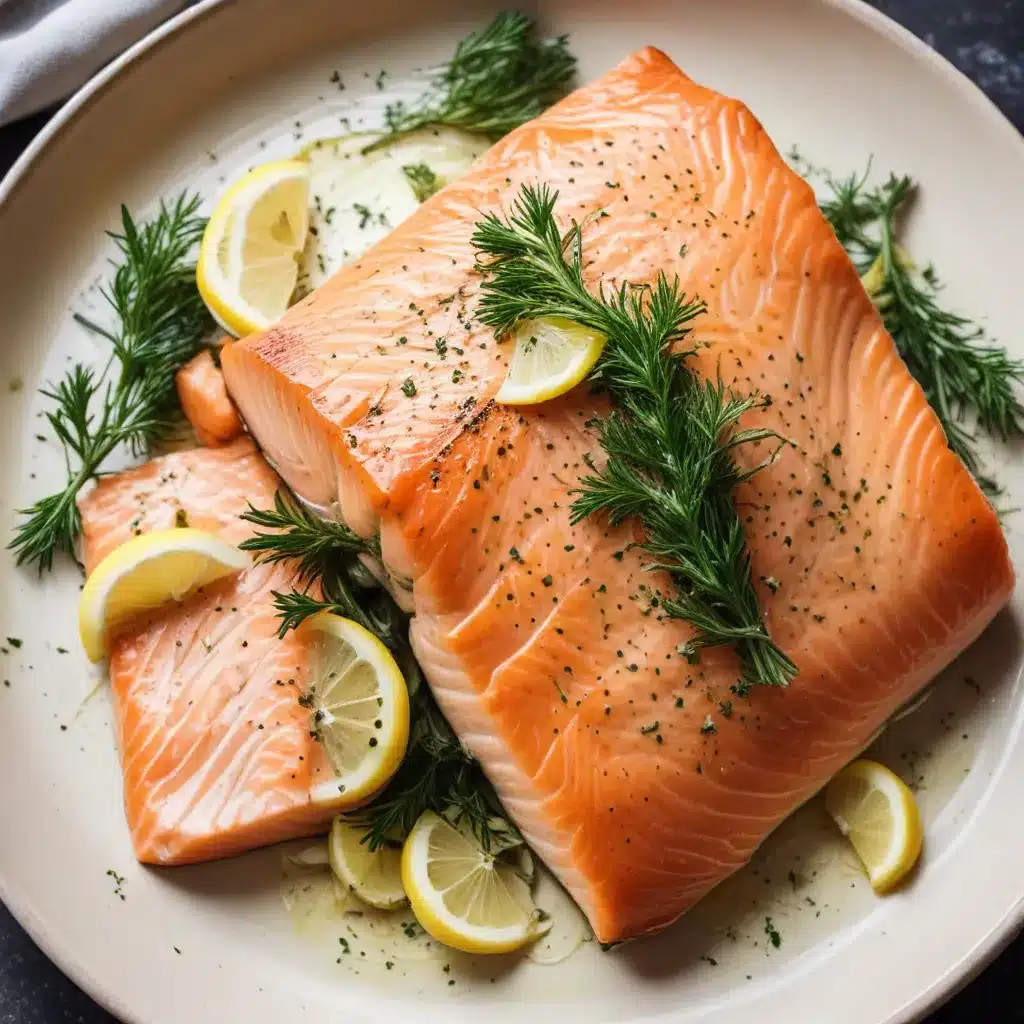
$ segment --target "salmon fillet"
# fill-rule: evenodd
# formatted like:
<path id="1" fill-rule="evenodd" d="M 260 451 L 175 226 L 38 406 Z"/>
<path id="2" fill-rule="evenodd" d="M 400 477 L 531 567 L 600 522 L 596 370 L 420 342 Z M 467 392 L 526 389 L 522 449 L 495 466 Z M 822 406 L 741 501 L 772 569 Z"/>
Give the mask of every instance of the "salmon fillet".
<path id="1" fill-rule="evenodd" d="M 229 347 L 222 360 L 227 385 L 250 430 L 281 474 L 307 500 L 336 510 L 362 535 L 379 533 L 386 568 L 413 581 L 412 643 L 433 691 L 454 728 L 481 761 L 509 814 L 580 905 L 602 942 L 637 936 L 664 927 L 745 862 L 773 829 L 860 751 L 891 714 L 978 636 L 1010 594 L 1015 579 L 997 516 L 948 445 L 937 420 L 902 361 L 807 184 L 790 170 L 747 107 L 691 82 L 662 52 L 647 48 L 496 144 L 467 177 L 446 187 L 358 262 L 344 269 L 266 332 Z M 569 526 L 571 491 L 599 447 L 592 420 L 607 410 L 585 387 L 539 407 L 502 409 L 490 401 L 506 373 L 510 351 L 473 318 L 480 285 L 469 237 L 482 212 L 507 208 L 523 184 L 541 181 L 560 191 L 557 214 L 582 221 L 589 280 L 651 282 L 662 269 L 708 303 L 693 336 L 706 345 L 691 365 L 742 392 L 760 391 L 772 401 L 744 423 L 772 428 L 795 443 L 737 493 L 766 624 L 800 671 L 788 689 L 754 688 L 745 700 L 730 691 L 739 674 L 734 652 L 712 648 L 693 666 L 677 653 L 692 628 L 661 617 L 654 599 L 670 582 L 642 569 L 634 531 L 592 519 Z M 738 457 L 749 468 L 769 453 L 744 447 Z"/>
<path id="2" fill-rule="evenodd" d="M 257 566 L 210 586 L 182 602 L 140 617 L 112 640 L 109 667 L 123 775 L 126 814 L 137 858 L 145 863 L 178 864 L 214 858 L 322 830 L 336 811 L 338 794 L 320 744 L 310 736 L 309 712 L 297 702 L 305 692 L 310 651 L 308 643 L 294 631 L 281 641 L 271 591 L 292 588 L 295 570 L 283 564 Z M 90 572 L 106 553 L 136 534 L 183 524 L 204 528 L 235 544 L 250 535 L 251 527 L 239 518 L 249 500 L 268 508 L 280 482 L 247 437 L 226 447 L 182 452 L 155 459 L 136 469 L 104 478 L 81 502 L 85 565 Z"/>
<path id="3" fill-rule="evenodd" d="M 176 389 L 182 409 L 192 426 L 198 441 L 203 445 L 213 447 L 227 443 L 239 436 L 243 429 L 239 416 L 227 393 L 222 374 L 209 349 L 203 349 L 177 372 L 175 377 Z"/>

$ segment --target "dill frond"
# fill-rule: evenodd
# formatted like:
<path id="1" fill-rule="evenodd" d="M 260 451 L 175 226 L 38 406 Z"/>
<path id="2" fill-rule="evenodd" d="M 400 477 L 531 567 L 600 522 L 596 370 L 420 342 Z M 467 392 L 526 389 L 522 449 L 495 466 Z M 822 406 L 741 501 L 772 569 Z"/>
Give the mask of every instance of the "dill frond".
<path id="1" fill-rule="evenodd" d="M 898 240 L 899 221 L 911 204 L 917 188 L 911 177 L 891 175 L 881 186 L 869 185 L 870 168 L 841 180 L 825 175 L 828 193 L 819 205 L 862 276 L 863 281 L 910 372 L 917 379 L 943 427 L 949 445 L 990 494 L 999 493 L 996 482 L 984 474 L 974 428 L 1004 440 L 1020 435 L 1024 429 L 1024 410 L 1019 397 L 1019 386 L 1024 376 L 1024 362 L 1010 358 L 1005 349 L 989 343 L 983 330 L 969 319 L 939 305 L 939 284 L 932 266 L 919 271 Z"/>
<path id="2" fill-rule="evenodd" d="M 397 137 L 431 125 L 443 125 L 498 138 L 540 114 L 568 91 L 576 71 L 576 60 L 569 51 L 565 35 L 551 40 L 538 39 L 534 21 L 517 12 L 502 12 L 482 31 L 468 35 L 459 43 L 451 60 L 436 70 L 426 93 L 411 105 L 399 101 L 386 107 L 387 134 L 370 145 L 365 152 L 387 145 Z"/>
<path id="3" fill-rule="evenodd" d="M 402 171 L 418 202 L 423 203 L 441 189 L 443 184 L 434 171 L 425 163 L 403 165 Z"/>
<path id="4" fill-rule="evenodd" d="M 365 841 L 372 851 L 388 841 L 405 837 L 425 810 L 445 815 L 454 825 L 466 820 L 485 850 L 522 841 L 517 831 L 505 818 L 497 797 L 474 757 L 460 742 L 438 708 L 426 685 L 421 685 L 412 697 L 412 720 L 409 747 L 401 766 L 386 787 L 370 805 L 351 813 L 350 819 L 366 828 Z"/>
<path id="5" fill-rule="evenodd" d="M 253 553 L 257 562 L 295 561 L 303 591 L 274 592 L 275 605 L 281 619 L 279 634 L 281 638 L 317 612 L 328 611 L 356 621 L 376 635 L 392 650 L 402 648 L 407 634 L 407 620 L 359 556 L 365 554 L 379 557 L 379 549 L 374 541 L 364 540 L 342 523 L 320 518 L 304 507 L 294 495 L 280 490 L 275 494 L 274 509 L 260 510 L 252 506 L 241 516 L 243 520 L 270 532 L 259 532 L 239 544 L 240 548 Z M 321 598 L 309 592 L 318 587 Z"/>
<path id="6" fill-rule="evenodd" d="M 117 326 L 110 331 L 77 314 L 75 320 L 111 343 L 112 351 L 108 366 L 99 373 L 79 363 L 59 383 L 41 391 L 54 405 L 45 415 L 64 450 L 68 479 L 64 488 L 18 513 L 24 517 L 8 547 L 15 553 L 18 564 L 35 564 L 41 573 L 50 569 L 58 551 L 73 557 L 81 526 L 76 500 L 79 491 L 117 448 L 126 446 L 136 455 L 149 454 L 151 447 L 172 432 L 179 417 L 174 375 L 178 368 L 198 351 L 213 323 L 196 286 L 190 254 L 205 228 L 205 219 L 198 214 L 199 197 L 183 193 L 171 204 L 162 203 L 156 218 L 137 226 L 127 208 L 122 206 L 122 232 L 110 234 L 121 251 L 112 282 L 102 293 L 115 314 Z"/>
<path id="7" fill-rule="evenodd" d="M 279 489 L 275 494 L 273 510 L 259 510 L 249 503 L 249 509 L 240 516 L 244 521 L 273 532 L 256 534 L 239 545 L 243 550 L 255 553 L 258 561 L 273 562 L 294 559 L 298 561 L 300 578 L 304 583 L 319 578 L 336 562 L 361 553 L 379 554 L 376 547 L 358 536 L 343 523 L 318 517 L 291 494 Z"/>

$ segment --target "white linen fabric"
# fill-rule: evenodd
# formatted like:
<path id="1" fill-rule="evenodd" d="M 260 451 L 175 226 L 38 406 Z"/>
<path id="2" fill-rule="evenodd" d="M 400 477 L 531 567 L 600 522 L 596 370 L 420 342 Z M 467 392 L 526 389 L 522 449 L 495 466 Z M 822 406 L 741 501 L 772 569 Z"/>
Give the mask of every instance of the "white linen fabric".
<path id="1" fill-rule="evenodd" d="M 73 92 L 106 63 L 169 17 L 187 5 L 188 0 L 0 0 L 0 125 L 15 120 L 52 104 Z"/>

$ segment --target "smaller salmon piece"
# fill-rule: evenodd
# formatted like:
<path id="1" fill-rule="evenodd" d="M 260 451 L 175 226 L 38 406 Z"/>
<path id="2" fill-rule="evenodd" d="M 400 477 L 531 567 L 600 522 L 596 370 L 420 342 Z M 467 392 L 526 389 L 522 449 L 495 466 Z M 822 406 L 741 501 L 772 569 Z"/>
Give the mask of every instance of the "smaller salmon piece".
<path id="1" fill-rule="evenodd" d="M 323 831 L 339 807 L 333 771 L 310 732 L 309 710 L 300 705 L 313 652 L 303 634 L 292 632 L 280 640 L 272 592 L 291 590 L 298 574 L 290 564 L 259 565 L 207 587 L 188 598 L 140 617 L 112 641 L 109 668 L 123 776 L 125 809 L 136 855 L 144 863 L 171 865 L 223 857 L 268 844 Z M 267 508 L 281 483 L 247 436 L 224 447 L 194 449 L 157 458 L 138 468 L 104 478 L 81 502 L 85 566 L 90 572 L 104 555 L 137 534 L 186 524 L 208 530 L 235 544 L 252 534 L 251 526 L 239 518 L 251 502 Z"/>
<path id="2" fill-rule="evenodd" d="M 247 498 L 258 504 L 264 494 L 272 497 L 279 481 L 260 454 L 251 439 L 244 437 L 218 449 L 193 449 L 151 460 L 129 471 L 104 477 L 79 503 L 82 518 L 83 562 L 87 576 L 114 549 L 140 533 L 185 526 L 206 530 L 236 545 L 250 535 L 252 528 L 238 517 L 247 509 Z"/>
<path id="3" fill-rule="evenodd" d="M 224 445 L 242 434 L 243 428 L 240 418 L 228 394 L 222 374 L 209 349 L 204 349 L 177 372 L 175 382 L 182 409 L 192 425 L 197 438 L 202 445 L 212 447 Z"/>

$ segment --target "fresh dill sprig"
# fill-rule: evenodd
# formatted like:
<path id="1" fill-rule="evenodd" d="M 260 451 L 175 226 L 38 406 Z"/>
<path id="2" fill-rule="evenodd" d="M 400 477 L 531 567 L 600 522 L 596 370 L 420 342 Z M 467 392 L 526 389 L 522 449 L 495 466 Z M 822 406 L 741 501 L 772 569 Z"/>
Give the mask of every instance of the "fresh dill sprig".
<path id="1" fill-rule="evenodd" d="M 294 497 L 279 490 L 275 494 L 273 510 L 260 510 L 251 505 L 240 518 L 271 533 L 257 533 L 238 546 L 253 553 L 257 562 L 277 562 L 291 559 L 297 563 L 300 583 L 306 591 L 272 592 L 281 621 L 279 632 L 281 638 L 311 616 L 321 611 L 330 611 L 358 622 L 376 635 L 393 651 L 405 644 L 407 620 L 383 589 L 374 575 L 359 558 L 360 554 L 380 555 L 376 542 L 363 540 L 344 524 L 317 517 Z M 322 599 L 309 592 L 314 584 L 319 584 Z"/>
<path id="2" fill-rule="evenodd" d="M 411 105 L 398 101 L 387 106 L 385 116 L 388 133 L 370 145 L 367 151 L 389 144 L 394 138 L 430 125 L 445 125 L 498 138 L 542 113 L 568 91 L 576 71 L 576 60 L 568 50 L 566 35 L 546 41 L 538 38 L 534 21 L 517 12 L 502 12 L 482 31 L 468 35 L 459 43 L 451 60 L 436 70 L 426 93 Z"/>
<path id="3" fill-rule="evenodd" d="M 581 480 L 572 509 L 572 522 L 603 511 L 614 525 L 628 518 L 638 519 L 647 533 L 640 547 L 652 557 L 646 567 L 666 571 L 674 581 L 676 594 L 661 603 L 663 612 L 694 624 L 698 633 L 681 653 L 694 657 L 703 646 L 734 645 L 742 660 L 743 674 L 737 688 L 743 693 L 751 684 L 786 685 L 797 672 L 793 662 L 773 643 L 762 620 L 742 524 L 731 499 L 735 486 L 757 469 L 742 473 L 731 456 L 737 447 L 777 437 L 771 430 L 737 428 L 739 417 L 761 404 L 755 397 L 736 397 L 719 382 L 701 381 L 685 365 L 694 350 L 675 351 L 673 347 L 690 333 L 686 325 L 705 309 L 702 303 L 690 300 L 662 273 L 652 288 L 624 284 L 617 290 L 590 292 L 583 282 L 583 228 L 574 222 L 564 236 L 553 216 L 558 194 L 544 186 L 524 186 L 506 219 L 488 213 L 477 225 L 473 238 L 486 279 L 478 315 L 502 337 L 520 322 L 543 317 L 563 317 L 603 334 L 608 342 L 592 377 L 609 393 L 617 410 L 599 425 L 599 438 L 608 458 L 604 467 Z"/>
<path id="4" fill-rule="evenodd" d="M 475 758 L 460 742 L 444 718 L 425 684 L 420 684 L 412 698 L 412 720 L 409 745 L 403 762 L 386 787 L 370 805 L 351 814 L 351 820 L 366 828 L 365 841 L 373 851 L 386 842 L 404 838 L 424 811 L 431 810 L 447 816 L 452 823 L 467 822 L 485 850 L 498 849 L 521 841 L 518 831 L 505 818 L 497 797 Z"/>
<path id="5" fill-rule="evenodd" d="M 998 493 L 996 482 L 984 475 L 969 415 L 980 430 L 1005 440 L 1024 430 L 1024 406 L 1020 403 L 1018 387 L 1024 375 L 1024 362 L 1010 358 L 1003 348 L 986 343 L 984 331 L 964 316 L 945 310 L 938 302 L 938 283 L 933 267 L 919 271 L 898 241 L 899 219 L 912 201 L 917 187 L 911 177 L 891 175 L 881 186 L 868 185 L 869 169 L 841 180 L 825 177 L 829 193 L 820 206 L 858 270 L 900 353 L 939 418 L 949 444 L 988 492 Z"/>
<path id="6" fill-rule="evenodd" d="M 422 203 L 439 191 L 443 184 L 434 171 L 425 163 L 403 165 L 402 171 L 418 202 Z"/>
<path id="7" fill-rule="evenodd" d="M 518 835 L 510 824 L 493 818 L 503 812 L 476 759 L 458 740 L 433 699 L 408 644 L 408 618 L 358 557 L 363 554 L 381 555 L 376 541 L 365 541 L 343 524 L 318 518 L 290 493 L 277 491 L 272 510 L 258 510 L 251 505 L 241 519 L 265 530 L 239 545 L 263 562 L 295 561 L 307 592 L 274 593 L 275 604 L 282 619 L 279 635 L 283 636 L 310 616 L 325 610 L 355 620 L 375 634 L 394 652 L 411 692 L 412 724 L 406 758 L 383 792 L 371 804 L 355 813 L 354 820 L 364 825 L 371 850 L 383 843 L 404 837 L 425 809 L 447 814 L 451 820 L 466 819 L 486 849 L 501 841 L 502 835 Z M 308 593 L 314 585 L 320 588 L 322 599 Z"/>
<path id="8" fill-rule="evenodd" d="M 111 358 L 101 373 L 78 363 L 57 385 L 41 390 L 55 405 L 46 415 L 55 435 L 63 446 L 67 471 L 66 487 L 19 512 L 24 518 L 8 547 L 15 552 L 18 564 L 36 564 L 40 572 L 51 569 L 57 551 L 73 557 L 82 525 L 76 501 L 79 490 L 96 475 L 105 461 L 118 447 L 127 446 L 135 455 L 148 454 L 152 446 L 172 432 L 179 418 L 174 376 L 178 368 L 198 351 L 213 323 L 195 284 L 195 268 L 189 256 L 205 228 L 205 219 L 198 214 L 199 197 L 182 193 L 173 203 L 163 204 L 155 218 L 138 226 L 125 206 L 121 206 L 122 232 L 109 234 L 121 251 L 112 282 L 102 293 L 114 312 L 118 325 L 110 331 L 77 314 L 74 319 L 91 331 L 104 337 L 112 346 Z"/>
<path id="9" fill-rule="evenodd" d="M 297 559 L 299 564 L 300 580 L 307 583 L 323 575 L 326 565 L 336 560 L 346 559 L 348 555 L 366 553 L 379 554 L 377 546 L 356 535 L 346 524 L 318 517 L 290 494 L 278 489 L 274 497 L 274 509 L 261 510 L 252 505 L 240 517 L 245 521 L 274 533 L 257 534 L 238 545 L 244 550 L 254 552 L 259 560 L 270 562 Z"/>

